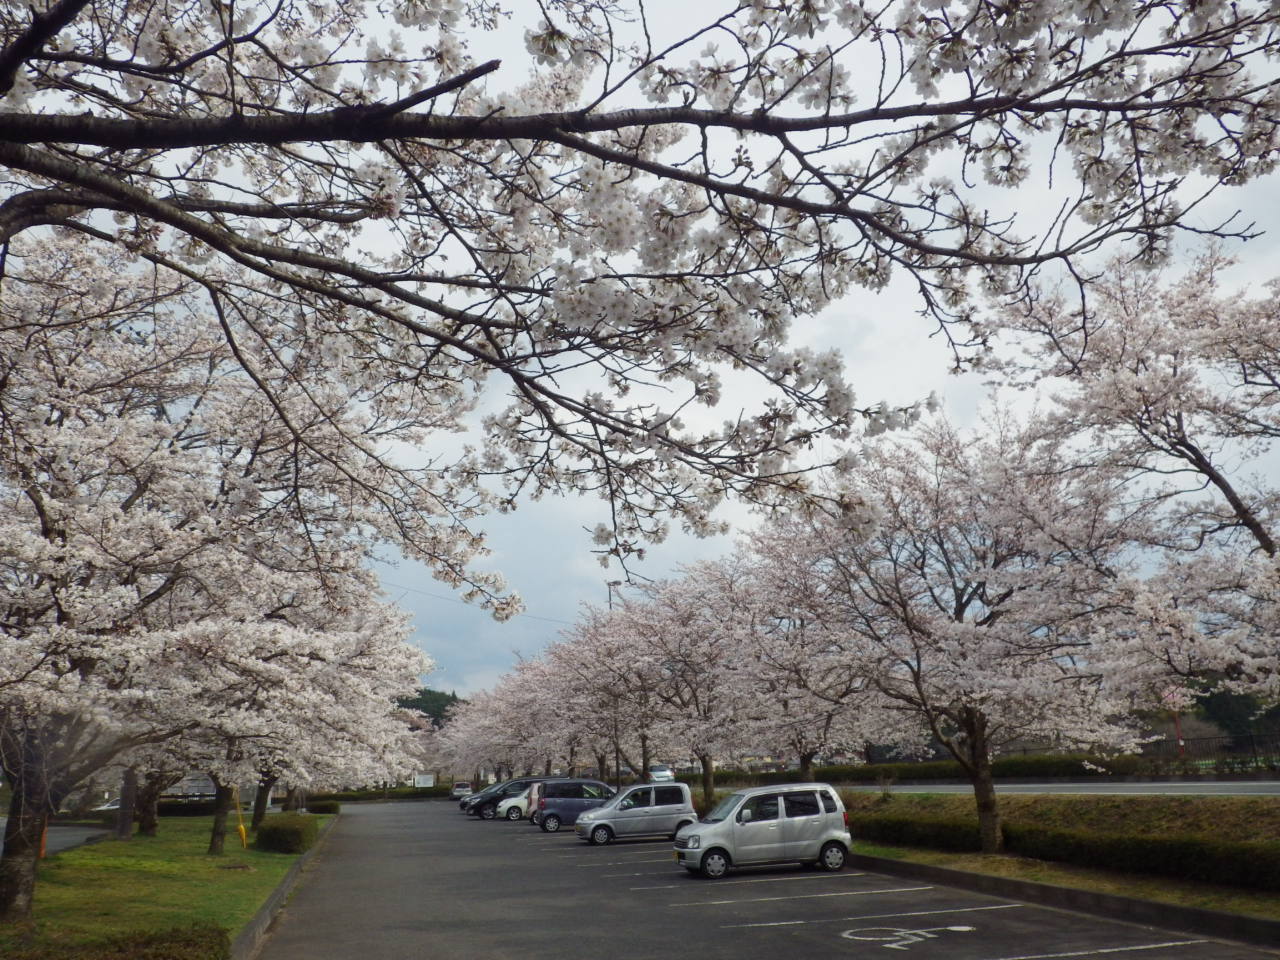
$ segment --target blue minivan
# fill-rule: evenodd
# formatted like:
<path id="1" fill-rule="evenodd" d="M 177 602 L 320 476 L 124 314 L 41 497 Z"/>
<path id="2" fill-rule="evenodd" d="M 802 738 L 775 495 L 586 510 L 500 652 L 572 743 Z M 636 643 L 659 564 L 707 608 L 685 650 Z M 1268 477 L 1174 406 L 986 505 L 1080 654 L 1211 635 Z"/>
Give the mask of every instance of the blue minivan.
<path id="1" fill-rule="evenodd" d="M 614 790 L 602 781 L 581 779 L 567 779 L 542 783 L 537 813 L 538 823 L 544 832 L 557 832 L 561 826 L 574 824 L 581 813 L 589 809 L 599 806 L 613 796 Z"/>

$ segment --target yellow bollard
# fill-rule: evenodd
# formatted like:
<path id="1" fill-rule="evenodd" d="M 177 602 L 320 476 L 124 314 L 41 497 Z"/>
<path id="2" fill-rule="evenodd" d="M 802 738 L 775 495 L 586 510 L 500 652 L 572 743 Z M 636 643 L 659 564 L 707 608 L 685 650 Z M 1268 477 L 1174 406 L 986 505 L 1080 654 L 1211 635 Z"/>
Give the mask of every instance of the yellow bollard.
<path id="1" fill-rule="evenodd" d="M 247 832 L 244 824 L 238 789 L 238 785 L 233 788 L 233 800 L 236 809 L 238 821 L 237 831 L 240 838 L 243 849 L 247 849 Z"/>

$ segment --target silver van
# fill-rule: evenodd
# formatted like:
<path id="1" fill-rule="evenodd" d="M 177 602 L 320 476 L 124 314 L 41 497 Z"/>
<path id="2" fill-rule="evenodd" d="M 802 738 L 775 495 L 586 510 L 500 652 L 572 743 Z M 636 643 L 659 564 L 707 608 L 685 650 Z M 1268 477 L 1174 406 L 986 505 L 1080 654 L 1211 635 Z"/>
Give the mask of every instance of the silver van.
<path id="1" fill-rule="evenodd" d="M 676 862 L 713 880 L 723 876 L 732 866 L 809 861 L 828 871 L 842 870 L 852 846 L 845 810 L 837 793 L 830 785 L 817 783 L 775 785 L 745 789 L 727 795 L 699 822 L 680 828 L 674 840 Z"/>
<path id="2" fill-rule="evenodd" d="M 674 837 L 681 828 L 696 821 L 697 817 L 692 804 L 689 786 L 681 782 L 661 784 L 642 784 L 623 789 L 603 805 L 584 812 L 576 819 L 575 830 L 577 836 L 594 844 L 607 844 L 615 838 L 624 839 L 646 836 L 663 836 Z"/>

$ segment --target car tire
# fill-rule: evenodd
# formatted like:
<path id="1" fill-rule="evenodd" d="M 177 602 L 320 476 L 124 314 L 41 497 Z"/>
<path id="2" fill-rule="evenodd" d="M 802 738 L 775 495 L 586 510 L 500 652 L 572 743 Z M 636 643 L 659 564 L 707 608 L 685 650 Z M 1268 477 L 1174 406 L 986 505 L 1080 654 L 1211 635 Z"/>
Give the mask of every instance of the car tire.
<path id="1" fill-rule="evenodd" d="M 507 809 L 505 816 L 507 820 L 514 822 L 523 818 L 523 813 L 518 806 L 513 805 Z"/>
<path id="2" fill-rule="evenodd" d="M 837 872 L 844 869 L 847 857 L 845 849 L 840 843 L 832 841 L 823 845 L 819 855 L 818 866 L 822 869 L 829 872 Z"/>
<path id="3" fill-rule="evenodd" d="M 705 854 L 700 863 L 700 872 L 703 877 L 714 880 L 722 878 L 727 873 L 730 866 L 730 858 L 725 851 L 718 849 L 712 849 Z"/>
<path id="4" fill-rule="evenodd" d="M 542 817 L 540 825 L 541 829 L 545 832 L 551 833 L 558 832 L 561 824 L 561 820 L 559 816 L 554 814 L 547 814 Z"/>
<path id="5" fill-rule="evenodd" d="M 607 845 L 613 840 L 613 833 L 609 827 L 602 825 L 596 827 L 591 831 L 590 838 L 590 842 L 594 845 Z"/>
<path id="6" fill-rule="evenodd" d="M 480 808 L 478 812 L 481 819 L 488 820 L 496 819 L 496 804 L 487 803 Z"/>
<path id="7" fill-rule="evenodd" d="M 539 826 L 541 817 L 539 812 L 535 810 L 529 817 L 529 821 L 532 825 Z"/>

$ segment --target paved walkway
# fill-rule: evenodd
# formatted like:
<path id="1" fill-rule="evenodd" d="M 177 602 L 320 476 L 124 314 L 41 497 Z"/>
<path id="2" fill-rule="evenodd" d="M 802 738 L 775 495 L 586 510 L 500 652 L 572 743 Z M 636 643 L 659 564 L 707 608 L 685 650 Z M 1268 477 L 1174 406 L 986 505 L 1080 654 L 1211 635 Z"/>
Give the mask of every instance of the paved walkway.
<path id="1" fill-rule="evenodd" d="M 81 845 L 91 839 L 102 835 L 108 832 L 105 827 L 95 827 L 50 825 L 46 841 L 46 853 L 52 854 Z M 0 816 L 0 837 L 3 836 L 4 826 L 7 818 Z M 0 844 L 0 856 L 2 856 L 2 844 Z"/>

